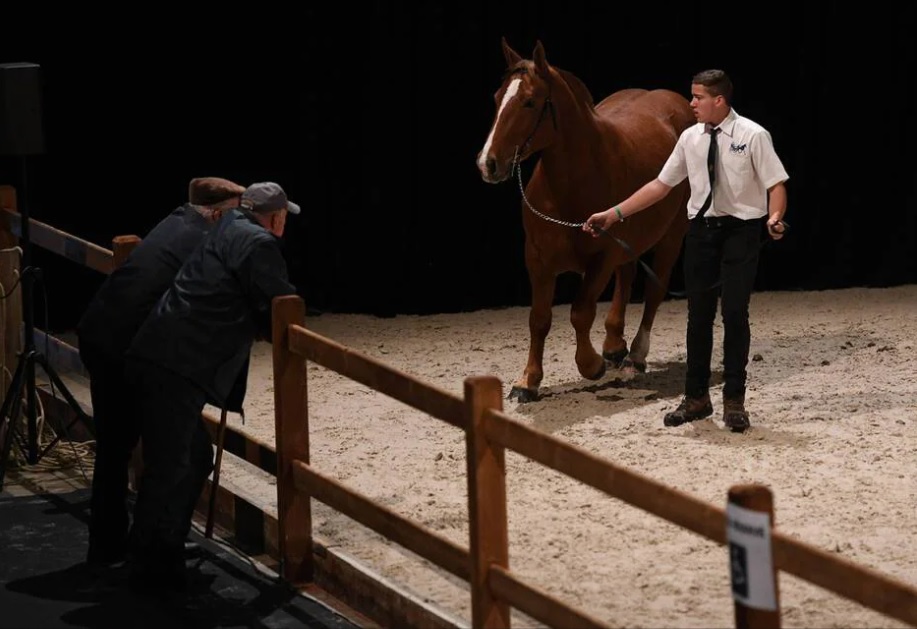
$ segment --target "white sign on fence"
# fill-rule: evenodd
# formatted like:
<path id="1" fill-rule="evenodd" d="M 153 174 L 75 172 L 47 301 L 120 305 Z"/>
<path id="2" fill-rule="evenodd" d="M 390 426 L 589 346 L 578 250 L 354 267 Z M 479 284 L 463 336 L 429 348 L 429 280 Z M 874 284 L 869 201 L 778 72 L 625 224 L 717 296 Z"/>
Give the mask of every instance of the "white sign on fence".
<path id="1" fill-rule="evenodd" d="M 727 507 L 727 537 L 733 598 L 746 606 L 758 609 L 772 611 L 776 610 L 776 598 L 774 585 L 773 566 L 770 532 L 770 520 L 768 514 L 749 510 L 728 502 Z"/>

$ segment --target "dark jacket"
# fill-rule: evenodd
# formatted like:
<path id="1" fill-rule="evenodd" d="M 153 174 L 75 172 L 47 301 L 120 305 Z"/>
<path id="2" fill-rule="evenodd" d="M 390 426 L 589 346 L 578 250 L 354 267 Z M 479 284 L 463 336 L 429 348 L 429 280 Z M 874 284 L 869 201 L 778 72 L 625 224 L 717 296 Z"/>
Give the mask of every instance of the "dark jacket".
<path id="1" fill-rule="evenodd" d="M 237 209 L 226 213 L 181 268 L 174 281 L 136 334 L 126 355 L 157 364 L 187 378 L 205 390 L 216 405 L 225 406 L 234 384 L 247 375 L 246 368 L 254 338 L 271 338 L 271 301 L 275 296 L 295 294 L 296 290 L 287 280 L 287 268 L 276 237 L 257 223 L 249 212 Z"/>
<path id="2" fill-rule="evenodd" d="M 188 203 L 172 212 L 151 230 L 119 268 L 113 270 L 100 287 L 78 323 L 79 350 L 84 363 L 106 362 L 109 369 L 119 372 L 123 370 L 122 359 L 134 335 L 156 303 L 172 283 L 182 264 L 203 238 L 211 224 Z M 92 364 L 86 366 L 92 370 Z"/>

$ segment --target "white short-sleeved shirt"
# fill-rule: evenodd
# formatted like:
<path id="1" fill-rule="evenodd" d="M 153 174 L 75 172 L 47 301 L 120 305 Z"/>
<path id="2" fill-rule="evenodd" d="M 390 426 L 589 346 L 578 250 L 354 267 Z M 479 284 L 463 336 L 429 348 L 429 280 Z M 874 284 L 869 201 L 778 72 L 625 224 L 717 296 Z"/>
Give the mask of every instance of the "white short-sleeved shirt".
<path id="1" fill-rule="evenodd" d="M 764 217 L 767 213 L 767 190 L 775 184 L 786 181 L 789 177 L 773 146 L 770 133 L 760 125 L 732 110 L 719 126 L 715 187 L 711 204 L 704 216 L 733 216 L 746 220 Z M 679 138 L 673 151 L 657 177 L 664 184 L 673 187 L 688 177 L 691 193 L 687 208 L 689 219 L 695 217 L 708 195 L 710 186 L 707 170 L 707 158 L 710 136 L 704 123 L 697 123 L 684 131 Z"/>

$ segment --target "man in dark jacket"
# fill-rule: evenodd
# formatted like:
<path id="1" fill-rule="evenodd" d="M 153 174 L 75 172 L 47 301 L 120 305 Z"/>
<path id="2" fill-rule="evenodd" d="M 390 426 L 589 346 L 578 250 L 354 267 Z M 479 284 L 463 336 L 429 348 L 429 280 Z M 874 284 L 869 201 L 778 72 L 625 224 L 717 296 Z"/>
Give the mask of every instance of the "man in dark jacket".
<path id="1" fill-rule="evenodd" d="M 140 424 L 135 415 L 135 401 L 124 378 L 124 354 L 137 330 L 159 298 L 171 284 L 182 263 L 224 211 L 237 206 L 245 188 L 229 180 L 213 177 L 196 178 L 190 182 L 188 202 L 177 208 L 152 229 L 121 266 L 113 271 L 98 290 L 78 324 L 79 349 L 81 358 L 90 376 L 90 389 L 96 433 L 96 450 L 92 486 L 88 562 L 92 564 L 109 564 L 125 558 L 129 521 L 127 503 L 129 461 L 139 438 Z"/>
<path id="2" fill-rule="evenodd" d="M 297 292 L 287 279 L 287 268 L 279 244 L 288 212 L 298 214 L 300 210 L 274 182 L 252 184 L 242 195 L 241 207 L 225 213 L 220 221 L 187 260 L 173 282 L 139 330 L 127 353 L 127 374 L 139 391 L 137 403 L 141 413 L 144 450 L 144 471 L 136 506 L 132 538 L 137 544 L 132 576 L 150 585 L 183 586 L 185 577 L 182 546 L 191 525 L 193 507 L 212 468 L 213 446 L 201 415 L 207 401 L 223 406 L 237 381 L 247 376 L 246 367 L 255 338 L 270 338 L 272 298 Z"/>

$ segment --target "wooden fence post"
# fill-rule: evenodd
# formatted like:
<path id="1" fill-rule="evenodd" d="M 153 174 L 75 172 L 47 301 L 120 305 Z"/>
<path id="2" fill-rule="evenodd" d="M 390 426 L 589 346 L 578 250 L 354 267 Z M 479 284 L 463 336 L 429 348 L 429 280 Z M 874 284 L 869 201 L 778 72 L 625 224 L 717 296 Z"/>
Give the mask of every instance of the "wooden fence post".
<path id="1" fill-rule="evenodd" d="M 735 609 L 735 620 L 737 629 L 781 629 L 778 581 L 772 549 L 772 534 L 774 523 L 773 499 L 771 491 L 763 485 L 738 485 L 729 488 L 727 508 L 727 543 L 729 554 L 731 580 Z"/>
<path id="2" fill-rule="evenodd" d="M 21 252 L 14 250 L 19 244 L 18 238 L 9 230 L 7 221 L 4 219 L 0 221 L 0 249 L 4 250 L 0 255 L 0 283 L 2 290 L 0 305 L 0 323 L 2 335 L 0 339 L 0 367 L 6 367 L 0 373 L 0 405 L 2 405 L 22 348 L 22 329 L 23 317 L 21 291 L 17 283 L 20 276 L 20 262 Z M 17 211 L 17 201 L 15 188 L 5 185 L 0 187 L 0 207 Z M 0 443 L 4 443 L 3 422 L 0 417 Z"/>
<path id="3" fill-rule="evenodd" d="M 470 553 L 470 582 L 472 609 L 472 628 L 477 629 L 501 629 L 510 627 L 510 612 L 509 605 L 494 598 L 488 584 L 488 569 L 493 564 L 509 569 L 505 466 L 505 449 L 498 444 L 489 443 L 486 436 L 484 412 L 488 408 L 502 411 L 502 387 L 498 378 L 492 376 L 469 377 L 465 381 L 467 468 L 469 508 Z"/>
<path id="4" fill-rule="evenodd" d="M 112 251 L 113 255 L 112 264 L 112 270 L 116 269 L 124 263 L 131 252 L 141 242 L 141 238 L 135 235 L 115 236 L 112 242 Z"/>
<path id="5" fill-rule="evenodd" d="M 18 213 L 18 203 L 16 190 L 13 186 L 7 185 L 0 185 L 0 208 L 8 209 Z M 18 239 L 13 235 L 9 229 L 3 228 L 0 232 L 6 235 L 0 235 L 0 247 L 6 248 L 18 245 Z M 6 225 L 5 218 L 0 224 Z"/>
<path id="6" fill-rule="evenodd" d="M 306 359 L 289 351 L 289 325 L 305 326 L 305 305 L 300 297 L 293 295 L 274 298 L 272 306 L 272 331 L 277 469 L 278 523 L 278 548 L 280 560 L 280 574 L 289 583 L 297 585 L 313 581 L 314 573 L 311 509 L 311 497 L 297 492 L 292 471 L 292 461 L 299 459 L 308 465 L 310 459 L 306 370 Z"/>
<path id="7" fill-rule="evenodd" d="M 137 235 L 124 235 L 114 237 L 112 243 L 112 270 L 113 272 L 123 264 L 127 259 L 131 252 L 142 241 Z M 134 491 L 139 491 L 141 474 L 143 470 L 142 447 L 142 443 L 139 441 L 132 454 L 129 473 L 129 481 Z"/>

